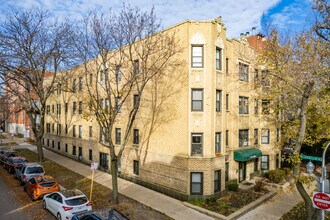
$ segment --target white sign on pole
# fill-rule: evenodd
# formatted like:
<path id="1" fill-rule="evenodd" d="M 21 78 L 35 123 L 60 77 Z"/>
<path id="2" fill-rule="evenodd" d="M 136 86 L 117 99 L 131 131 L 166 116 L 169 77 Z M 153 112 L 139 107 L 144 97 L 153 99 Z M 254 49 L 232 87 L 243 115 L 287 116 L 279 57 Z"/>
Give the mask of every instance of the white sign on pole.
<path id="1" fill-rule="evenodd" d="M 91 170 L 97 170 L 98 168 L 98 163 L 94 162 L 92 162 L 91 165 Z"/>

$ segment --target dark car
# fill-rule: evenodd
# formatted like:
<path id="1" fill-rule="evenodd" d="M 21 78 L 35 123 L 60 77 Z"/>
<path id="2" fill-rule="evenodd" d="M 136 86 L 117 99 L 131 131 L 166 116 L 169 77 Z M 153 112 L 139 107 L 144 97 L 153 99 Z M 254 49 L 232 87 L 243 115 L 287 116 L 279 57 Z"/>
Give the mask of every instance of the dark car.
<path id="1" fill-rule="evenodd" d="M 99 210 L 91 211 L 80 214 L 74 215 L 72 218 L 72 220 L 128 220 L 128 218 L 116 209 L 113 209 L 109 210 Z"/>
<path id="2" fill-rule="evenodd" d="M 5 163 L 4 162 L 4 166 L 8 171 L 8 172 L 12 174 L 15 173 L 15 169 L 22 165 L 24 163 L 28 161 L 23 157 L 10 157 L 10 159 L 9 157 Z"/>
<path id="3" fill-rule="evenodd" d="M 18 153 L 12 150 L 7 150 L 3 152 L 0 156 L 0 164 L 3 165 L 5 164 L 5 166 L 9 158 L 13 157 L 17 157 L 18 155 Z"/>

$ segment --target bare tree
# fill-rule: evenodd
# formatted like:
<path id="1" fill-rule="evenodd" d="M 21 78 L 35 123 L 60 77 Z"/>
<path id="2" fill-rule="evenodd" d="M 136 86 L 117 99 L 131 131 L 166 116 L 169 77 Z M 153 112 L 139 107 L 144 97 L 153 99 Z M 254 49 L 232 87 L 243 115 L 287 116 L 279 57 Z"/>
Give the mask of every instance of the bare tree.
<path id="1" fill-rule="evenodd" d="M 84 21 L 84 27 L 80 27 L 82 38 L 78 41 L 83 63 L 80 67 L 86 82 L 88 92 L 85 99 L 89 102 L 89 110 L 85 109 L 84 116 L 88 119 L 96 118 L 104 139 L 98 141 L 104 146 L 110 149 L 113 198 L 114 203 L 118 203 L 118 193 L 117 172 L 118 160 L 120 159 L 125 148 L 129 144 L 132 129 L 144 99 L 148 99 L 148 92 L 146 92 L 149 84 L 160 83 L 159 79 L 166 76 L 166 69 L 171 71 L 180 66 L 180 62 L 175 57 L 179 50 L 175 41 L 174 33 L 170 31 L 164 31 L 156 33 L 160 29 L 160 25 L 153 11 L 148 12 L 144 12 L 136 8 L 124 5 L 121 11 L 117 15 L 111 12 L 104 14 L 91 13 Z M 115 124 L 120 120 L 124 127 L 121 144 L 116 146 L 114 134 Z M 155 107 L 159 106 L 159 102 L 153 102 Z M 137 142 L 140 140 L 133 140 L 133 144 Z M 149 123 L 155 123 L 155 120 Z"/>
<path id="2" fill-rule="evenodd" d="M 329 42 L 330 40 L 330 8 L 329 1 L 327 0 L 314 0 L 314 4 L 313 8 L 315 12 L 315 22 L 314 29 L 318 36 L 319 36 L 324 40 Z"/>
<path id="3" fill-rule="evenodd" d="M 0 66 L 0 73 L 6 84 L 8 90 L 26 113 L 31 121 L 32 129 L 36 137 L 39 162 L 44 159 L 41 141 L 44 133 L 44 128 L 45 108 L 47 100 L 61 82 L 56 77 L 59 71 L 63 70 L 72 65 L 73 59 L 70 59 L 74 56 L 73 49 L 72 36 L 73 32 L 71 26 L 66 22 L 61 22 L 55 19 L 51 16 L 49 11 L 46 11 L 36 8 L 29 10 L 6 11 L 5 18 L 0 25 L 0 55 L 1 59 Z"/>
<path id="4" fill-rule="evenodd" d="M 272 85 L 265 95 L 272 98 L 272 100 L 277 102 L 277 110 L 282 113 L 282 142 L 288 142 L 294 139 L 294 156 L 290 159 L 294 166 L 293 173 L 296 180 L 296 186 L 300 194 L 305 201 L 308 219 L 316 219 L 319 213 L 317 210 L 312 208 L 312 202 L 302 183 L 310 183 L 310 178 L 300 174 L 300 153 L 302 144 L 307 142 L 306 136 L 311 136 L 311 134 L 306 134 L 310 126 L 313 115 L 322 114 L 329 115 L 329 97 L 325 91 L 329 91 L 329 52 L 326 48 L 325 43 L 312 32 L 298 34 L 295 38 L 283 40 L 276 31 L 273 31 L 266 45 L 261 54 L 262 64 L 268 68 L 268 75 L 272 81 Z M 328 128 L 323 126 L 329 125 L 329 118 L 325 123 L 315 124 L 313 125 L 320 126 L 316 129 L 325 132 Z M 316 143 L 323 135 L 317 138 L 318 135 L 313 135 Z"/>

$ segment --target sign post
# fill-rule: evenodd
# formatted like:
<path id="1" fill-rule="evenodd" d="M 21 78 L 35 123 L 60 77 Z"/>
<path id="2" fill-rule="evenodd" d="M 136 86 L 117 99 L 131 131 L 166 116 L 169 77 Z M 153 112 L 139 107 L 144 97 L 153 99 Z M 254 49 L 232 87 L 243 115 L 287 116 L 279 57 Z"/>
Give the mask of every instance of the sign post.
<path id="1" fill-rule="evenodd" d="M 99 169 L 98 168 L 98 163 L 94 162 L 92 162 L 91 165 L 92 175 L 91 182 L 90 197 L 90 202 L 92 202 L 92 194 L 93 188 L 94 174 L 95 170 Z"/>

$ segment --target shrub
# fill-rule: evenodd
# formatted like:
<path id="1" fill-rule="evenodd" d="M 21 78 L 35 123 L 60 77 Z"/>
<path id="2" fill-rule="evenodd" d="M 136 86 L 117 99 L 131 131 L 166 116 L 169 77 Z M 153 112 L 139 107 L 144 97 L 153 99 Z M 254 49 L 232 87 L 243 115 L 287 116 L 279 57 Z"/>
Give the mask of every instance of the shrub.
<path id="1" fill-rule="evenodd" d="M 259 192 L 264 191 L 265 189 L 265 180 L 263 179 L 259 179 L 255 181 L 254 190 L 254 191 Z"/>
<path id="2" fill-rule="evenodd" d="M 282 168 L 282 169 L 285 173 L 286 177 L 287 176 L 290 174 L 291 170 L 290 168 L 286 167 Z"/>
<path id="3" fill-rule="evenodd" d="M 275 183 L 281 183 L 285 178 L 285 171 L 283 170 L 270 170 L 268 174 L 270 180 Z"/>
<path id="4" fill-rule="evenodd" d="M 237 183 L 231 182 L 233 183 L 228 183 L 228 189 L 231 191 L 237 191 L 239 186 Z"/>

